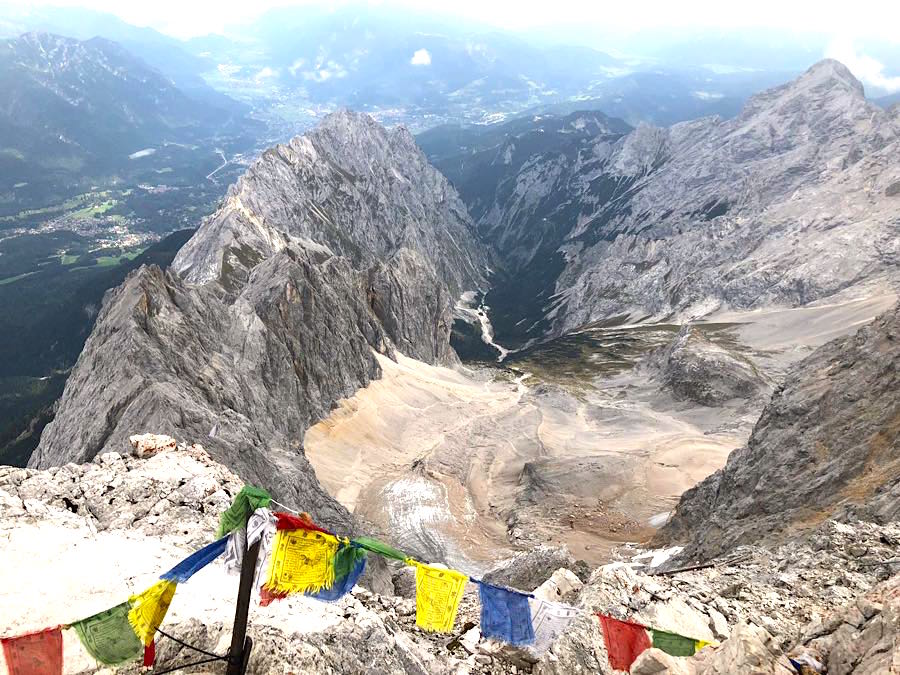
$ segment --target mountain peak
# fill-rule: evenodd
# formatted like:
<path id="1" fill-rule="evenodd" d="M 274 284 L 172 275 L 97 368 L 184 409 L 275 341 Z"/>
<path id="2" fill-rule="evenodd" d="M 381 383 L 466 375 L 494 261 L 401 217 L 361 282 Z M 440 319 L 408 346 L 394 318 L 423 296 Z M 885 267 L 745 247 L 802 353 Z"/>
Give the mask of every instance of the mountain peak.
<path id="1" fill-rule="evenodd" d="M 824 59 L 815 64 L 797 78 L 787 83 L 752 96 L 747 102 L 737 119 L 740 124 L 757 118 L 806 121 L 817 120 L 820 127 L 819 137 L 824 142 L 837 138 L 835 124 L 843 124 L 846 131 L 860 122 L 882 115 L 883 111 L 865 98 L 864 87 L 845 65 L 835 59 Z"/>
<path id="2" fill-rule="evenodd" d="M 316 129 L 322 131 L 370 130 L 381 131 L 382 127 L 368 114 L 353 111 L 347 108 L 340 108 L 325 116 Z"/>
<path id="3" fill-rule="evenodd" d="M 825 84 L 829 86 L 839 85 L 856 91 L 860 96 L 864 96 L 864 86 L 843 63 L 835 59 L 827 58 L 814 64 L 794 82 L 794 86 L 806 86 L 813 87 Z"/>

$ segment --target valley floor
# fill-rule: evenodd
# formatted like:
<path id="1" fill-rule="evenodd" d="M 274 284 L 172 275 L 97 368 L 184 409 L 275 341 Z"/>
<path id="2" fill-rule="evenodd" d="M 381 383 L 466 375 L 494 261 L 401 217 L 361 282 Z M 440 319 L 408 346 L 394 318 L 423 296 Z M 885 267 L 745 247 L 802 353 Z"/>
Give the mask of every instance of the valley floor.
<path id="1" fill-rule="evenodd" d="M 618 545 L 647 542 L 683 492 L 723 465 L 730 451 L 744 444 L 766 399 L 736 400 L 715 409 L 677 400 L 659 388 L 644 369 L 629 366 L 617 373 L 591 374 L 536 356 L 505 367 L 433 367 L 400 355 L 397 362 L 378 356 L 385 375 L 339 405 L 332 414 L 307 432 L 304 448 L 322 484 L 350 510 L 388 532 L 397 545 L 418 555 L 476 572 L 514 551 L 542 543 L 566 544 L 575 556 L 595 564 L 608 561 Z M 881 293 L 802 309 L 731 313 L 714 317 L 716 337 L 749 356 L 774 385 L 788 365 L 835 335 L 851 332 L 896 302 L 896 295 L 883 288 Z M 645 344 L 647 351 L 674 332 L 670 327 Z M 648 335 L 647 327 L 634 327 L 635 334 Z"/>

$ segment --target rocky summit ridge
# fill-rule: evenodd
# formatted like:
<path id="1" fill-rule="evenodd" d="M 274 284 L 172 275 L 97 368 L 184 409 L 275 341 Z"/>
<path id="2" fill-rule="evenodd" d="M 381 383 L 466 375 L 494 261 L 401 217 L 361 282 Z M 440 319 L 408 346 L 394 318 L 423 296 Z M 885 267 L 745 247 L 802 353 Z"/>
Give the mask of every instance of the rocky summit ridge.
<path id="1" fill-rule="evenodd" d="M 457 298 L 464 291 L 482 289 L 488 258 L 482 246 L 476 241 L 466 209 L 446 179 L 430 165 L 406 128 L 385 129 L 367 115 L 342 110 L 326 117 L 316 129 L 264 152 L 229 190 L 223 206 L 203 223 L 198 232 L 180 251 L 171 266 L 188 281 L 195 284 L 218 280 L 225 288 L 240 287 L 254 266 L 291 245 L 318 249 L 348 259 L 355 267 L 367 267 L 405 250 L 417 254 L 433 267 L 438 277 Z"/>
<path id="2" fill-rule="evenodd" d="M 42 467 L 87 460 L 108 451 L 120 450 L 134 431 L 152 429 L 177 437 L 202 439 L 209 452 L 249 481 L 268 487 L 277 497 L 304 506 L 329 526 L 348 526 L 349 514 L 319 487 L 302 450 L 305 429 L 326 415 L 336 403 L 381 375 L 375 352 L 393 357 L 395 349 L 427 363 L 447 363 L 456 358 L 449 344 L 452 308 L 461 292 L 477 290 L 486 259 L 475 243 L 465 210 L 451 186 L 426 161 L 405 130 L 385 131 L 367 116 L 342 111 L 327 118 L 318 130 L 265 153 L 230 191 L 221 209 L 209 218 L 175 258 L 172 271 L 143 266 L 107 296 L 95 327 L 69 379 L 54 421 L 45 430 L 29 466 Z"/>
<path id="3" fill-rule="evenodd" d="M 390 675 L 474 675 L 484 673 L 562 675 L 587 672 L 613 675 L 595 611 L 715 643 L 692 658 L 672 657 L 654 648 L 643 653 L 633 667 L 632 674 L 713 675 L 744 673 L 788 675 L 787 655 L 826 664 L 828 675 L 888 673 L 900 663 L 900 591 L 897 556 L 900 551 L 899 524 L 827 521 L 776 546 L 743 545 L 709 567 L 661 575 L 647 562 L 672 551 L 634 552 L 613 563 L 591 570 L 563 550 L 541 547 L 502 562 L 485 577 L 576 607 L 581 613 L 542 655 L 504 645 L 481 636 L 478 589 L 468 584 L 452 635 L 426 633 L 415 627 L 414 575 L 398 562 L 386 565 L 387 584 L 370 577 L 337 604 L 295 596 L 265 607 L 252 605 L 249 632 L 255 643 L 249 673 L 371 673 L 373 668 Z M 0 633 L 13 635 L 89 615 L 152 583 L 166 569 L 213 538 L 218 516 L 241 487 L 242 480 L 201 448 L 156 437 L 168 450 L 134 453 L 105 453 L 86 465 L 72 463 L 43 470 L 0 467 L 0 539 L 0 599 L 8 610 L 0 618 Z M 223 653 L 228 647 L 238 577 L 227 575 L 217 560 L 179 587 L 163 628 L 168 634 L 209 651 Z M 96 668 L 70 631 L 64 631 L 67 672 L 88 672 Z M 156 657 L 160 668 L 196 658 L 177 643 L 160 637 Z M 137 663 L 119 672 L 140 672 Z"/>

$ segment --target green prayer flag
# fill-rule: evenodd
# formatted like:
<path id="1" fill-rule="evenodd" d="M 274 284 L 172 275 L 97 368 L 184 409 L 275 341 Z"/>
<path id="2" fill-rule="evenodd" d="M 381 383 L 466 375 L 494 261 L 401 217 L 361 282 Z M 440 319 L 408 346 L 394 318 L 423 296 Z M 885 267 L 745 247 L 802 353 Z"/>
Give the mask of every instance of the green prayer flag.
<path id="1" fill-rule="evenodd" d="M 695 654 L 696 640 L 668 632 L 654 629 L 650 629 L 652 640 L 652 646 L 659 649 L 673 656 L 692 656 Z"/>
<path id="2" fill-rule="evenodd" d="M 351 540 L 360 546 L 372 552 L 377 553 L 392 558 L 403 561 L 409 557 L 401 551 L 379 541 L 366 537 L 359 537 Z"/>
<path id="3" fill-rule="evenodd" d="M 117 665 L 137 658 L 143 654 L 144 646 L 129 623 L 128 616 L 130 606 L 129 602 L 124 603 L 72 624 L 71 628 L 75 629 L 84 647 L 93 658 L 105 665 Z"/>
<path id="4" fill-rule="evenodd" d="M 235 497 L 230 507 L 221 514 L 219 527 L 216 538 L 220 539 L 234 530 L 245 526 L 251 514 L 258 508 L 267 507 L 271 501 L 271 497 L 265 490 L 246 484 Z"/>
<path id="5" fill-rule="evenodd" d="M 334 563 L 335 579 L 341 579 L 349 575 L 356 565 L 358 561 L 366 557 L 366 551 L 355 546 L 341 545 L 335 555 Z"/>

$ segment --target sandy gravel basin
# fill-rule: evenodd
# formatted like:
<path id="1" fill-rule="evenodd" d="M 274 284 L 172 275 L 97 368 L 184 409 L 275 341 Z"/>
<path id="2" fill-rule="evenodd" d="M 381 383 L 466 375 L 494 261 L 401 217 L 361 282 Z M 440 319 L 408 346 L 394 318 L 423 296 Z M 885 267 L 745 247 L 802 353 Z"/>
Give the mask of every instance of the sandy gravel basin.
<path id="1" fill-rule="evenodd" d="M 734 401 L 713 409 L 676 400 L 631 366 L 590 373 L 584 363 L 608 361 L 610 345 L 629 342 L 630 357 L 639 352 L 630 337 L 655 336 L 657 344 L 678 328 L 636 326 L 633 336 L 619 328 L 605 343 L 594 335 L 588 347 L 573 350 L 570 336 L 565 351 L 574 355 L 572 365 L 538 354 L 533 358 L 480 367 L 434 367 L 400 355 L 396 362 L 377 354 L 384 376 L 340 403 L 330 416 L 306 433 L 305 450 L 323 485 L 347 508 L 390 533 L 395 543 L 422 558 L 445 562 L 476 572 L 512 552 L 541 543 L 565 543 L 575 555 L 595 564 L 610 560 L 616 546 L 646 543 L 685 490 L 724 465 L 729 452 L 745 443 L 765 401 Z M 717 325 L 730 324 L 729 341 L 739 344 L 776 382 L 786 367 L 826 340 L 851 331 L 897 300 L 895 294 L 879 289 L 870 296 L 845 298 L 800 309 L 721 312 L 713 318 Z"/>

